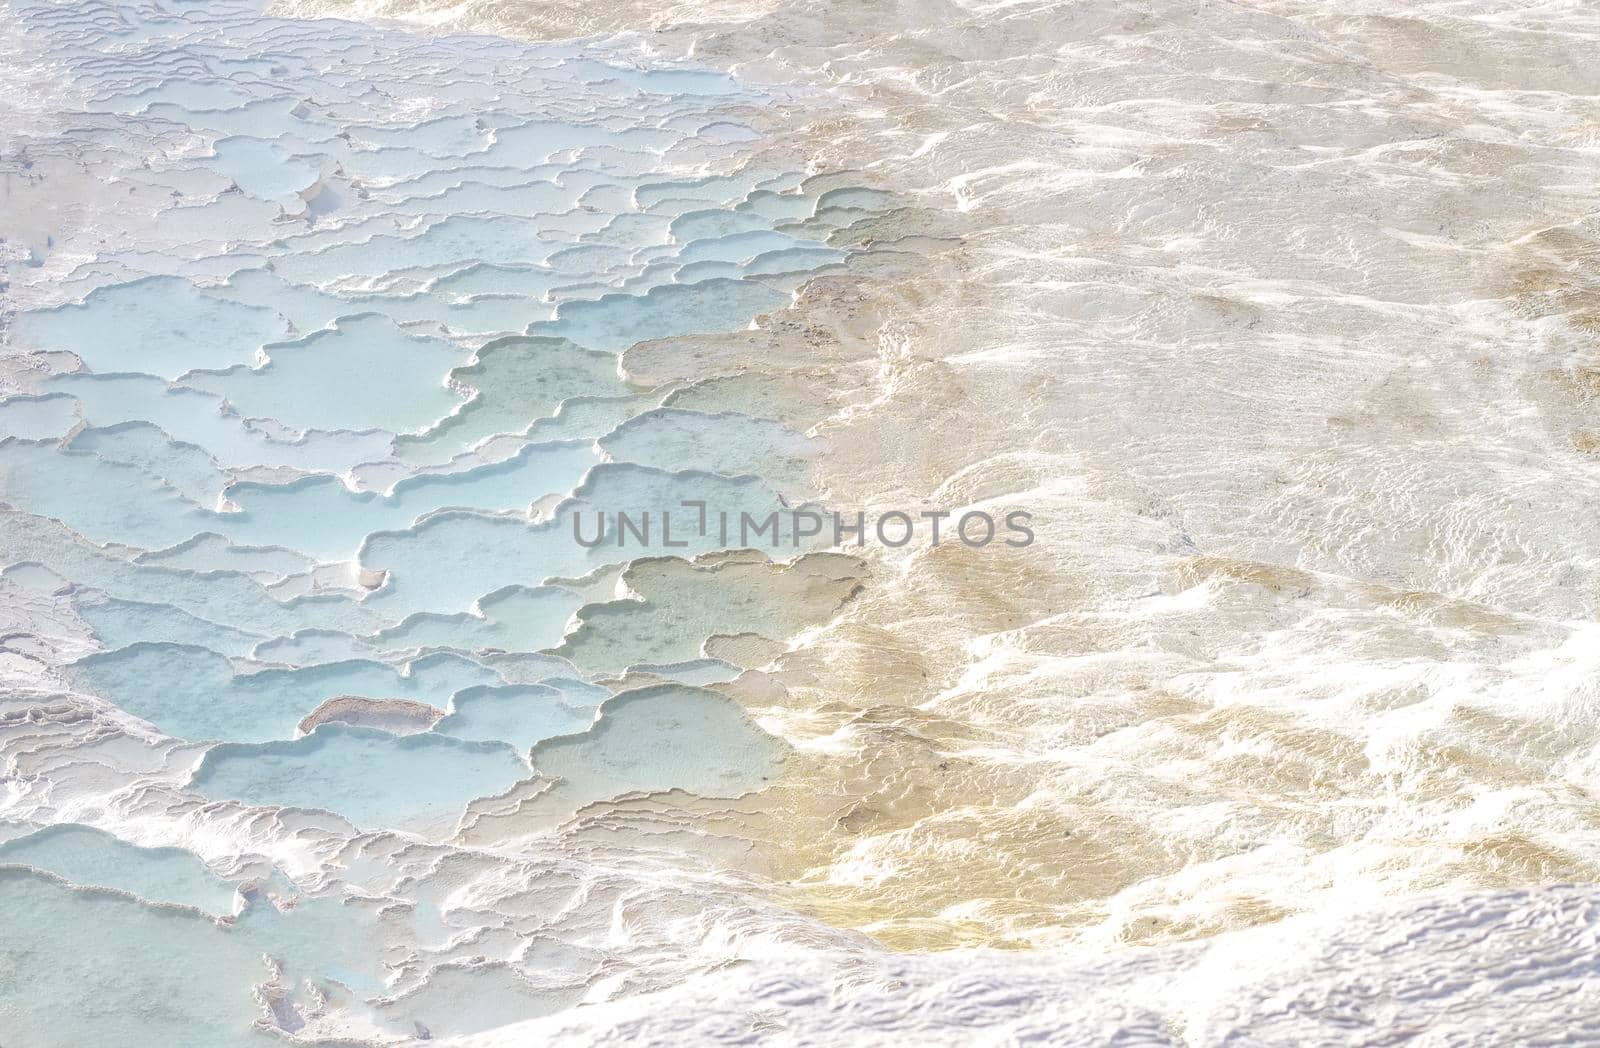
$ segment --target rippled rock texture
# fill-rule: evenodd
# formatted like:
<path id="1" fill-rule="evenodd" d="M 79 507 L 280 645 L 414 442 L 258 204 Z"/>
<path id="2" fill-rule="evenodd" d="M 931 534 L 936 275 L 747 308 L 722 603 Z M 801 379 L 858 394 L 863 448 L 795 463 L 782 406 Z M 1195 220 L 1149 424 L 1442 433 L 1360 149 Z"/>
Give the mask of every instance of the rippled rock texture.
<path id="1" fill-rule="evenodd" d="M 1595 1040 L 1593 887 L 1600 861 L 1593 793 L 1600 593 L 1595 353 L 1596 20 L 1580 6 L 1036 3 L 286 0 L 271 19 L 246 6 L 10 4 L 1 33 L 5 150 L 0 761 L 0 969 L 0 1015 L 26 1044 L 263 1042 L 854 1043 L 1312 1044 Z M 570 528 L 606 507 L 661 511 L 687 498 L 754 514 L 793 504 L 1033 512 L 1040 542 L 1017 552 L 941 545 L 765 555 L 702 536 L 675 552 L 574 544 Z M 319 19 L 403 17 L 410 29 Z"/>

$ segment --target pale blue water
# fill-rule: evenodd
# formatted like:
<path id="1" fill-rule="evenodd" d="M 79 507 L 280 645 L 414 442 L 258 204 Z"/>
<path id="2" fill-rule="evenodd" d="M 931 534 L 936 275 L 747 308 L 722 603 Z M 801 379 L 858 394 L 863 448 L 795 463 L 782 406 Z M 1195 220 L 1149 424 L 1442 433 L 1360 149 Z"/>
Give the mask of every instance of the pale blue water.
<path id="1" fill-rule="evenodd" d="M 736 701 L 710 690 L 670 684 L 629 691 L 607 701 L 592 730 L 549 738 L 534 746 L 529 757 L 534 767 L 553 784 L 520 812 L 521 823 L 530 829 L 554 824 L 595 801 L 637 791 L 680 789 L 711 796 L 738 795 L 758 788 L 778 774 L 785 746 L 753 725 Z"/>
<path id="2" fill-rule="evenodd" d="M 70 882 L 114 889 L 157 903 L 169 903 L 198 909 L 214 916 L 228 916 L 236 910 L 237 887 L 217 876 L 193 853 L 178 848 L 138 848 L 101 831 L 74 824 L 60 824 L 0 843 L 0 865 L 25 865 L 47 870 Z"/>
<path id="3" fill-rule="evenodd" d="M 19 396 L 0 401 L 0 439 L 11 438 L 30 440 L 57 439 L 64 436 L 77 422 L 75 402 L 65 395 L 48 394 L 39 396 Z"/>
<path id="4" fill-rule="evenodd" d="M 466 362 L 466 352 L 446 339 L 408 335 L 386 316 L 373 312 L 336 320 L 331 330 L 316 332 L 295 343 L 269 343 L 261 349 L 270 359 L 259 367 L 238 366 L 219 373 L 197 372 L 184 376 L 184 385 L 221 395 L 244 417 L 270 419 L 295 430 L 385 430 L 389 432 L 416 432 L 459 407 L 460 398 L 444 387 L 443 378 L 455 366 Z"/>
<path id="5" fill-rule="evenodd" d="M 484 686 L 463 689 L 451 698 L 451 712 L 434 726 L 439 733 L 466 740 L 507 742 L 524 751 L 544 739 L 583 731 L 595 720 L 596 708 L 590 705 L 574 704 L 560 689 L 539 685 Z"/>
<path id="6" fill-rule="evenodd" d="M 161 428 L 172 440 L 204 448 L 213 460 L 223 467 L 278 466 L 320 471 L 344 471 L 360 463 L 383 458 L 392 439 L 385 433 L 309 434 L 293 442 L 271 440 L 262 430 L 249 427 L 236 414 L 227 413 L 223 398 L 186 387 L 173 386 L 154 376 L 131 374 L 72 374 L 56 375 L 49 382 L 50 388 L 71 396 L 83 418 L 95 425 L 105 427 L 132 421 L 146 421 Z"/>
<path id="7" fill-rule="evenodd" d="M 81 302 L 54 310 L 23 314 L 15 322 L 14 338 L 23 344 L 68 351 L 77 355 L 88 369 L 98 373 L 138 372 L 171 379 L 195 369 L 251 362 L 261 344 L 282 338 L 289 331 L 284 317 L 266 309 L 235 303 L 201 291 L 188 280 L 157 276 L 96 289 Z"/>
<path id="8" fill-rule="evenodd" d="M 356 660 L 289 668 L 271 668 L 236 674 L 227 658 L 206 648 L 143 642 L 90 656 L 68 668 L 75 681 L 157 727 L 166 734 L 194 740 L 261 740 L 292 737 L 299 721 L 326 700 L 343 694 L 413 700 L 443 707 L 455 692 L 474 685 L 498 682 L 500 676 L 475 661 L 445 651 L 396 667 L 378 661 Z"/>
<path id="9" fill-rule="evenodd" d="M 0 963 L 7 974 L 0 986 L 8 1039 L 30 1046 L 101 1044 L 192 1046 L 196 1048 L 282 1044 L 280 1040 L 252 1026 L 262 1011 L 254 995 L 262 984 L 276 984 L 287 1002 L 286 1017 L 311 1005 L 300 980 L 342 985 L 362 994 L 382 991 L 382 965 L 376 959 L 380 928 L 374 916 L 328 899 L 301 899 L 288 910 L 264 899 L 253 900 L 235 922 L 225 925 L 192 907 L 194 900 L 212 901 L 229 886 L 162 851 L 130 848 L 111 839 L 81 839 L 68 854 L 63 843 L 18 848 L 19 859 L 41 859 L 62 870 L 41 873 L 0 856 L 0 901 L 9 917 L 0 936 Z M 160 897 L 188 890 L 180 905 L 155 905 L 127 892 L 148 889 Z M 20 975 L 26 979 L 27 999 L 19 999 L 11 983 Z M 67 883 L 79 878 L 105 886 L 96 888 Z M 268 967 L 269 957 L 282 966 L 277 974 Z"/>
<path id="10" fill-rule="evenodd" d="M 194 776 L 194 786 L 210 797 L 243 801 L 252 805 L 304 807 L 333 811 L 362 828 L 398 828 L 437 835 L 450 831 L 469 799 L 501 793 L 529 775 L 527 763 L 512 746 L 502 741 L 463 741 L 433 732 L 399 737 L 380 730 L 329 724 L 298 740 L 223 744 L 209 751 Z"/>
<path id="11" fill-rule="evenodd" d="M 32 1 L 11 5 L 20 31 L 92 99 L 80 145 L 101 169 L 157 194 L 97 216 L 106 227 L 40 242 L 44 267 L 70 249 L 96 258 L 55 285 L 42 281 L 6 330 L 6 353 L 31 369 L 30 387 L 0 401 L 0 546 L 13 583 L 70 620 L 77 647 L 51 669 L 115 740 L 25 825 L 0 822 L 0 1013 L 26 1044 L 266 1044 L 255 1020 L 292 1033 L 318 1012 L 304 979 L 393 1035 L 480 1029 L 572 1004 L 580 995 L 570 950 L 494 945 L 488 930 L 447 963 L 416 951 L 454 949 L 449 913 L 474 908 L 412 883 L 420 862 L 468 861 L 455 836 L 478 804 L 508 833 L 536 841 L 598 803 L 659 790 L 732 798 L 776 781 L 788 751 L 715 687 L 742 670 L 702 651 L 711 636 L 762 633 L 778 643 L 850 593 L 851 581 L 775 571 L 764 558 L 696 567 L 685 558 L 740 547 L 740 537 L 692 527 L 684 499 L 760 520 L 810 499 L 811 438 L 762 412 L 665 406 L 687 387 L 629 383 L 618 356 L 639 341 L 737 331 L 788 302 L 799 279 L 846 263 L 821 212 L 880 203 L 756 158 L 762 90 L 708 70 L 642 67 L 595 44 L 537 47 L 466 36 L 427 41 L 355 24 L 277 22 L 234 2 L 162 11 L 147 2 L 79 10 Z M 673 514 L 680 547 L 577 543 L 572 523 L 615 512 Z M 333 717 L 302 733 L 306 717 L 332 699 Z M 783 517 L 780 557 L 799 553 Z"/>
<path id="12" fill-rule="evenodd" d="M 393 649 L 444 647 L 469 650 L 485 648 L 534 651 L 558 644 L 572 615 L 586 602 L 577 592 L 558 586 L 529 587 L 516 585 L 480 597 L 474 610 L 447 614 L 420 612 L 375 635 L 374 642 Z"/>

